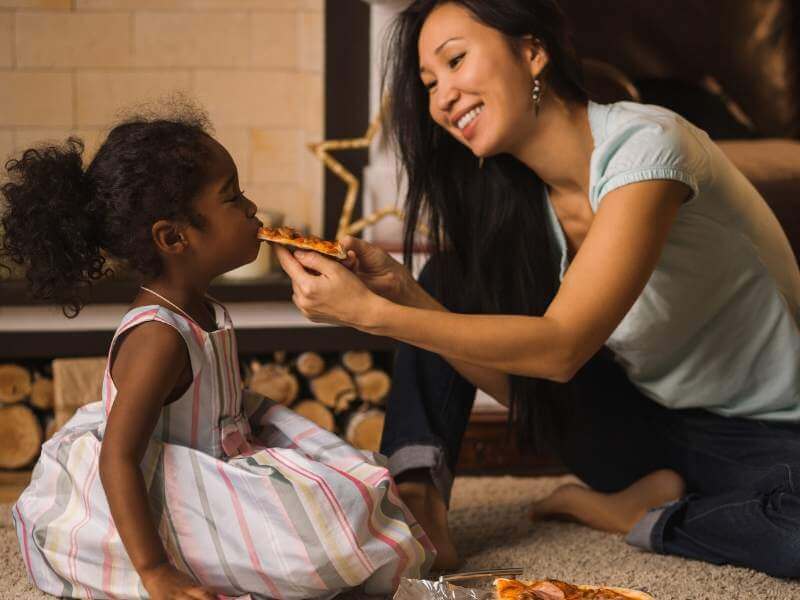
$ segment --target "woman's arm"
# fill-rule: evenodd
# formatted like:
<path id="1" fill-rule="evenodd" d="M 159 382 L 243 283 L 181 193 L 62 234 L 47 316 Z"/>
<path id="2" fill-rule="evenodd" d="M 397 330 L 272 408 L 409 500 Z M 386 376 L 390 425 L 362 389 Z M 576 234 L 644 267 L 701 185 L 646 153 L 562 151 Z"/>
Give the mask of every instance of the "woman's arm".
<path id="1" fill-rule="evenodd" d="M 312 320 L 350 325 L 369 333 L 388 336 L 455 360 L 512 374 L 566 381 L 602 346 L 628 311 L 651 276 L 678 210 L 691 192 L 686 185 L 675 181 L 655 180 L 627 185 L 607 194 L 551 305 L 542 317 L 498 315 L 465 315 L 397 305 L 370 293 L 345 269 L 320 257 L 304 253 L 299 256 L 300 263 L 321 273 L 321 277 L 314 277 L 282 257 L 282 264 L 293 279 L 296 305 Z M 336 288 L 343 294 L 331 294 Z"/>
<path id="2" fill-rule="evenodd" d="M 158 323 L 145 323 L 131 330 L 122 341 L 112 367 L 112 378 L 117 389 L 117 395 L 107 422 L 100 454 L 100 476 L 115 525 L 133 565 L 152 597 L 167 597 L 166 588 L 182 597 L 182 592 L 195 587 L 196 597 L 212 597 L 190 580 L 171 567 L 151 514 L 140 465 L 165 401 L 190 363 L 187 348 L 180 335 L 168 326 Z"/>
<path id="3" fill-rule="evenodd" d="M 605 197 L 585 239 L 571 264 L 553 301 L 543 317 L 442 314 L 383 303 L 372 315 L 373 321 L 364 327 L 367 332 L 389 336 L 458 359 L 515 374 L 567 381 L 606 341 L 638 297 L 652 274 L 677 212 L 689 193 L 688 187 L 679 182 L 659 180 L 632 184 L 613 191 Z"/>

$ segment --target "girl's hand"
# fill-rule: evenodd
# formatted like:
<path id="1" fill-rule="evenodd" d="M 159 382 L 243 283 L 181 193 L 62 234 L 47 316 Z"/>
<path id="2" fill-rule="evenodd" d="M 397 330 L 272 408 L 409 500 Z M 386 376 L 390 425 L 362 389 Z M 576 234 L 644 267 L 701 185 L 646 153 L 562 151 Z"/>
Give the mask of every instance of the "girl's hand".
<path id="1" fill-rule="evenodd" d="M 381 299 L 370 290 L 350 269 L 334 260 L 312 251 L 297 251 L 293 254 L 284 247 L 275 244 L 275 252 L 282 267 L 292 281 L 294 303 L 309 320 L 316 322 L 348 326 L 366 330 Z"/>
<path id="2" fill-rule="evenodd" d="M 191 578 L 168 563 L 149 569 L 141 574 L 143 583 L 152 600 L 217 600 L 217 594 L 209 588 L 199 585 Z"/>
<path id="3" fill-rule="evenodd" d="M 418 285 L 405 267 L 380 248 L 361 239 L 351 236 L 345 236 L 340 242 L 348 255 L 348 259 L 343 262 L 371 291 L 395 303 L 406 305 L 410 304 L 409 300 L 410 292 Z"/>

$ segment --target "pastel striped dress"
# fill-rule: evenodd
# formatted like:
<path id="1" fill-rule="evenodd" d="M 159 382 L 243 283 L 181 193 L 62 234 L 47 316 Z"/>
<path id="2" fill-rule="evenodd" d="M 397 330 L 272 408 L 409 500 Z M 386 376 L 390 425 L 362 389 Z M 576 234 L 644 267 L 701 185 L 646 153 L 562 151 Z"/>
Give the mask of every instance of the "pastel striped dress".
<path id="1" fill-rule="evenodd" d="M 235 336 L 227 309 L 213 301 L 218 330 L 207 332 L 183 315 L 156 305 L 135 308 L 126 314 L 112 341 L 111 349 L 121 334 L 144 322 L 157 321 L 175 328 L 187 343 L 194 380 L 185 393 L 163 409 L 141 465 L 153 516 L 173 565 L 226 595 L 259 598 L 332 598 L 342 591 L 360 586 L 366 594 L 391 593 L 403 577 L 419 577 L 427 572 L 436 551 L 403 503 L 380 455 L 358 450 L 286 408 L 241 388 Z M 128 557 L 112 519 L 97 468 L 105 424 L 117 394 L 107 366 L 102 391 L 102 400 L 82 407 L 56 435 L 44 444 L 30 483 L 12 509 L 21 550 L 32 584 L 55 596 L 85 598 L 140 598 L 148 596 Z"/>

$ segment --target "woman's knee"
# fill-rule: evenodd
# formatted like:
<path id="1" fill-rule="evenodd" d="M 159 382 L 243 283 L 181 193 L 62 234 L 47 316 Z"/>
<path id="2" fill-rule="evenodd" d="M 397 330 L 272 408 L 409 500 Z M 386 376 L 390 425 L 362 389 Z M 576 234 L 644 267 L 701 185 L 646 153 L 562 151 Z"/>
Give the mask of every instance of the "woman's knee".
<path id="1" fill-rule="evenodd" d="M 800 496 L 788 491 L 776 490 L 769 493 L 753 496 L 751 501 L 739 503 L 742 511 L 734 518 L 714 522 L 717 528 L 725 530 L 723 534 L 734 554 L 731 558 L 730 563 L 755 569 L 774 577 L 787 578 L 800 578 Z M 735 521 L 740 527 L 733 527 Z"/>
<path id="2" fill-rule="evenodd" d="M 796 579 L 800 578 L 800 562 L 796 557 L 792 560 L 779 559 L 776 563 L 775 568 L 764 569 L 768 575 L 779 578 L 792 579 Z M 799 550 L 795 545 L 795 551 Z"/>
<path id="3" fill-rule="evenodd" d="M 767 537 L 773 537 L 763 547 L 771 549 L 765 554 L 768 563 L 763 570 L 772 576 L 787 578 L 800 578 L 800 495 L 784 491 L 775 491 L 767 495 L 763 504 L 771 523 L 771 527 Z"/>
<path id="4" fill-rule="evenodd" d="M 752 565 L 757 569 L 762 570 L 769 575 L 775 577 L 791 579 L 795 579 L 800 578 L 800 534 L 796 533 L 792 533 L 783 537 L 779 540 L 776 540 L 769 554 L 765 558 L 767 564 L 761 565 Z"/>

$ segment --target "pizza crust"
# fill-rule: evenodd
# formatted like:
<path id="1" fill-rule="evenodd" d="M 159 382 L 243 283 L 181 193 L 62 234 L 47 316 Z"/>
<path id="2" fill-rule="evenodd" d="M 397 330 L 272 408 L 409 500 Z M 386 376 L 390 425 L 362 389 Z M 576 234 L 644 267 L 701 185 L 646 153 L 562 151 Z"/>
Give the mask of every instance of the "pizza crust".
<path id="1" fill-rule="evenodd" d="M 262 240 L 287 246 L 299 249 L 314 251 L 336 259 L 343 260 L 347 258 L 347 254 L 341 244 L 337 241 L 331 241 L 325 240 L 313 235 L 304 235 L 290 227 L 281 227 L 275 228 L 265 227 L 261 227 L 258 232 L 258 238 Z"/>
<path id="2" fill-rule="evenodd" d="M 526 600 L 540 596 L 531 596 L 533 586 L 537 584 L 544 584 L 555 592 L 559 591 L 558 587 L 552 584 L 557 583 L 563 585 L 563 583 L 549 580 L 533 581 L 500 579 L 494 580 L 498 600 Z M 568 586 L 574 589 L 586 592 L 606 590 L 611 591 L 622 596 L 627 600 L 655 600 L 652 596 L 641 591 L 624 588 L 592 585 L 578 585 Z M 565 596 L 563 592 L 559 595 L 552 595 L 553 598 L 580 598 L 571 594 Z M 596 599 L 601 600 L 608 596 L 598 595 Z M 591 596 L 580 600 L 592 600 Z M 549 597 L 546 593 L 540 597 Z"/>

